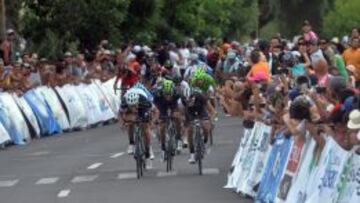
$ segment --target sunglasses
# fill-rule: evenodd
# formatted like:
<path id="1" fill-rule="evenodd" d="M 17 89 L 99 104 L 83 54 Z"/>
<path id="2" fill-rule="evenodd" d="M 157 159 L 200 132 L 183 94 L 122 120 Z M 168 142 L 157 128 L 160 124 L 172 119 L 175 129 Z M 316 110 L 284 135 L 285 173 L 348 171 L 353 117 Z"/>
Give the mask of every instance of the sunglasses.
<path id="1" fill-rule="evenodd" d="M 298 45 L 301 46 L 305 46 L 307 44 L 304 42 L 299 42 Z"/>

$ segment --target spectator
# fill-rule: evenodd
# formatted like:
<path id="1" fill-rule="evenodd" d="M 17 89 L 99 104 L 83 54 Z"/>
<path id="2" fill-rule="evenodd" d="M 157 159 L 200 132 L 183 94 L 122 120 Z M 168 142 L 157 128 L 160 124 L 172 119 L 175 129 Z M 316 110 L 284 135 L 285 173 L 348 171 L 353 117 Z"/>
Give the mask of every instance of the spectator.
<path id="1" fill-rule="evenodd" d="M 314 68 L 316 63 L 320 60 L 325 60 L 325 58 L 321 50 L 318 45 L 318 41 L 317 39 L 313 39 L 309 41 L 308 44 L 307 49 L 308 47 L 308 51 L 310 54 L 310 58 L 312 67 Z"/>
<path id="2" fill-rule="evenodd" d="M 346 49 L 342 56 L 345 62 L 346 66 L 350 67 L 348 66 L 352 65 L 354 68 L 352 70 L 355 77 L 356 82 L 356 86 L 359 87 L 360 85 L 360 43 L 359 41 L 360 39 L 355 37 L 356 38 L 352 38 L 350 42 L 350 48 Z"/>
<path id="3" fill-rule="evenodd" d="M 101 60 L 100 58 L 102 70 L 106 72 L 106 73 L 111 75 L 114 74 L 115 74 L 115 67 L 112 61 L 112 55 L 110 50 L 104 50 L 101 54 L 100 56 Z"/>
<path id="4" fill-rule="evenodd" d="M 85 61 L 84 55 L 83 54 L 79 54 L 76 56 L 75 63 L 75 64 L 73 75 L 82 79 L 84 79 L 87 73 L 87 65 Z"/>
<path id="5" fill-rule="evenodd" d="M 304 40 L 307 42 L 309 42 L 313 40 L 318 40 L 318 38 L 315 32 L 312 31 L 312 27 L 309 21 L 305 20 L 303 24 L 303 28 L 302 26 Z"/>
<path id="6" fill-rule="evenodd" d="M 42 85 L 41 76 L 40 72 L 38 68 L 40 67 L 39 64 L 34 65 L 36 66 L 31 66 L 29 63 L 29 67 L 27 67 L 28 66 L 24 64 L 25 68 L 26 67 L 30 69 L 30 73 L 29 74 L 28 79 L 32 87 L 42 86 L 40 85 Z"/>
<path id="7" fill-rule="evenodd" d="M 68 75 L 73 75 L 74 69 L 74 62 L 72 53 L 70 51 L 66 51 L 68 52 L 65 52 L 64 57 L 64 62 L 63 60 L 64 65 L 61 67 L 65 69 L 64 71 L 66 71 Z M 59 68 L 59 67 L 60 66 L 56 67 Z M 61 71 L 63 71 L 62 69 Z"/>
<path id="8" fill-rule="evenodd" d="M 351 32 L 350 38 L 359 38 L 360 37 L 360 33 L 359 28 L 353 28 Z"/>
<path id="9" fill-rule="evenodd" d="M 14 60 L 15 62 L 15 54 L 17 53 L 14 53 L 14 45 L 13 43 L 15 39 L 15 34 L 14 30 L 10 29 L 6 31 L 6 38 L 2 43 L 0 47 L 1 53 L 0 53 L 5 65 L 6 66 L 10 65 Z"/>
<path id="10" fill-rule="evenodd" d="M 269 66 L 267 63 L 260 60 L 261 56 L 260 51 L 256 50 L 255 50 L 251 52 L 251 58 L 252 66 L 247 76 L 249 79 L 253 77 L 263 75 L 267 81 L 268 80 L 270 79 L 270 73 Z"/>
<path id="11" fill-rule="evenodd" d="M 330 66 L 334 67 L 336 66 L 336 62 L 335 53 L 333 49 L 331 47 L 328 39 L 323 38 L 321 39 L 320 40 L 320 49 L 321 49 L 326 60 Z"/>

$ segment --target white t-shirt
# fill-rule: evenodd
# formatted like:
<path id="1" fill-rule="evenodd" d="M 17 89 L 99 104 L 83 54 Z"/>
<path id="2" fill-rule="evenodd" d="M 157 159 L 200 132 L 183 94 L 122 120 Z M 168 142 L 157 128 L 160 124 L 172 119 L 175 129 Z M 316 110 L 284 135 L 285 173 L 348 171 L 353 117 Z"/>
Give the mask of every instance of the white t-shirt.
<path id="1" fill-rule="evenodd" d="M 311 60 L 311 64 L 314 68 L 316 64 L 319 60 L 325 60 L 325 57 L 324 57 L 322 52 L 321 49 L 319 49 L 310 55 Z"/>
<path id="2" fill-rule="evenodd" d="M 188 65 L 189 61 L 188 61 L 190 56 L 190 52 L 189 49 L 185 48 L 183 49 L 179 49 L 179 53 L 180 53 L 182 59 L 181 64 L 183 64 L 179 67 L 182 69 L 185 69 Z"/>

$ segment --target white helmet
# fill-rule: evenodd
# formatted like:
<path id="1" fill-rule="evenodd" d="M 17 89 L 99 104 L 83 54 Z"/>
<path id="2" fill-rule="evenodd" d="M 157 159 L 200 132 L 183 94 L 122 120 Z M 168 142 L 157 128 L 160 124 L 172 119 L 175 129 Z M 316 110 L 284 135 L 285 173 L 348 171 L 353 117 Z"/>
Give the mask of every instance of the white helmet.
<path id="1" fill-rule="evenodd" d="M 125 98 L 127 105 L 132 106 L 133 106 L 139 103 L 139 96 L 140 98 L 139 94 L 138 94 L 134 92 L 128 92 L 125 96 Z"/>

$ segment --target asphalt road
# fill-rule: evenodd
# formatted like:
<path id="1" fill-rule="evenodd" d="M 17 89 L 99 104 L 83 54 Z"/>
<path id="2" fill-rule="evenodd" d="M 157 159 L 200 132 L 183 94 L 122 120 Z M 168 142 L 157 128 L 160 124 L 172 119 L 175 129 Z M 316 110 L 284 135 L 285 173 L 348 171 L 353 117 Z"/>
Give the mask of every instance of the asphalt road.
<path id="1" fill-rule="evenodd" d="M 135 177 L 135 162 L 132 156 L 125 154 L 127 147 L 127 138 L 116 124 L 96 128 L 84 131 L 64 134 L 32 141 L 31 145 L 23 146 L 13 146 L 0 151 L 0 203 L 228 203 L 251 202 L 230 191 L 223 189 L 226 182 L 227 173 L 231 162 L 238 146 L 242 130 L 239 119 L 231 118 L 221 118 L 217 124 L 215 131 L 215 144 L 204 160 L 204 176 L 198 176 L 196 165 L 189 165 L 187 161 L 188 157 L 187 150 L 175 158 L 175 173 L 166 173 L 166 164 L 159 162 L 159 147 L 157 142 L 153 143 L 156 158 L 153 163 L 154 169 L 145 172 L 144 178 L 138 181 Z"/>

